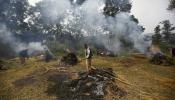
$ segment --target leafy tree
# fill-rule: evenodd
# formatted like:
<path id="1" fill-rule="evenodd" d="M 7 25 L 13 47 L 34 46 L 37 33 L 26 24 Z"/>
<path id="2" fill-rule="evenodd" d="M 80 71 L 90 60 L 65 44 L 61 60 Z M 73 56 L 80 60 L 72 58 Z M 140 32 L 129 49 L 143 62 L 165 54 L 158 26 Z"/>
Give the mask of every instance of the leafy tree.
<path id="1" fill-rule="evenodd" d="M 175 31 L 175 27 L 173 27 L 173 23 L 172 25 L 169 20 L 164 20 L 166 21 L 162 21 L 161 24 L 163 25 L 162 30 L 162 34 L 166 35 L 164 36 L 165 40 L 168 40 L 170 36 L 170 34 L 171 34 L 174 29 Z"/>
<path id="2" fill-rule="evenodd" d="M 103 10 L 104 10 L 104 15 L 108 16 L 115 17 L 116 14 L 120 12 L 130 12 L 130 11 L 132 7 L 131 2 L 130 4 L 129 0 L 106 0 L 106 4 Z"/>
<path id="3" fill-rule="evenodd" d="M 157 34 L 160 34 L 161 31 L 160 26 L 161 25 L 157 25 L 155 29 L 154 28 L 154 32 Z"/>
<path id="4" fill-rule="evenodd" d="M 27 31 L 27 27 L 28 27 L 27 23 L 24 22 L 24 19 L 27 18 L 27 12 L 29 8 L 29 4 L 27 0 L 1 0 L 0 7 L 1 5 L 0 12 L 0 21 L 5 24 L 6 24 L 7 27 L 13 32 L 17 33 L 21 33 L 21 31 Z"/>
<path id="5" fill-rule="evenodd" d="M 153 40 L 152 39 L 153 43 L 154 44 L 159 44 L 161 41 L 162 35 L 161 37 L 160 31 L 161 33 L 160 25 L 157 25 L 155 29 L 154 30 L 155 34 L 152 36 Z"/>
<path id="6" fill-rule="evenodd" d="M 170 0 L 169 9 L 171 10 L 175 9 L 175 0 Z"/>
<path id="7" fill-rule="evenodd" d="M 24 22 L 24 19 L 27 18 L 27 13 L 29 8 L 29 4 L 27 0 L 0 0 L 0 24 L 5 25 L 7 26 L 8 30 L 10 30 L 14 37 L 15 36 L 20 33 L 20 34 L 27 31 L 28 30 L 28 26 L 27 23 Z M 1 41 L 0 39 L 0 56 L 3 57 L 11 57 L 15 55 L 13 48 L 9 45 L 11 44 L 9 43 L 4 42 L 1 38 L 5 38 L 4 37 L 0 37 Z"/>
<path id="8" fill-rule="evenodd" d="M 164 38 L 164 41 L 168 42 L 168 40 L 169 40 L 173 30 L 175 30 L 175 26 L 174 28 L 173 24 L 171 24 L 169 20 L 165 20 L 159 23 L 162 25 L 157 25 L 154 30 L 155 34 L 154 36 L 153 34 L 153 40 L 158 41 L 160 41 L 161 38 L 163 40 Z"/>

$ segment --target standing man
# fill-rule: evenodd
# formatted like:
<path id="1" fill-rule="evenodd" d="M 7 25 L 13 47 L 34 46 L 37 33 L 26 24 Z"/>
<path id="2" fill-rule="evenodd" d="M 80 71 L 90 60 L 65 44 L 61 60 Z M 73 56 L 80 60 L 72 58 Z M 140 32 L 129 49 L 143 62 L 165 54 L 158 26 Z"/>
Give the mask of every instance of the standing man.
<path id="1" fill-rule="evenodd" d="M 89 71 L 93 68 L 91 67 L 92 57 L 93 55 L 91 50 L 89 46 L 86 44 L 84 44 L 85 52 L 86 65 L 87 71 Z"/>

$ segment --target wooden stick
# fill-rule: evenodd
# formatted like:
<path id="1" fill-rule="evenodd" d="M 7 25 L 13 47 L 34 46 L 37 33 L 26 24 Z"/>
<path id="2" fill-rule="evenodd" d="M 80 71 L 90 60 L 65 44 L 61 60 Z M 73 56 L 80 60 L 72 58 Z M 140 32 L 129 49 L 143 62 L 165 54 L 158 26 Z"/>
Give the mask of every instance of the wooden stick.
<path id="1" fill-rule="evenodd" d="M 116 77 L 115 76 L 116 81 L 117 79 L 118 81 L 123 83 L 127 85 L 134 86 L 132 84 L 125 82 L 120 79 Z"/>
<path id="2" fill-rule="evenodd" d="M 52 70 L 64 71 L 62 70 L 63 68 L 65 72 L 66 70 L 64 67 L 60 68 L 53 68 L 43 67 L 47 70 L 41 75 L 48 73 L 51 69 Z"/>

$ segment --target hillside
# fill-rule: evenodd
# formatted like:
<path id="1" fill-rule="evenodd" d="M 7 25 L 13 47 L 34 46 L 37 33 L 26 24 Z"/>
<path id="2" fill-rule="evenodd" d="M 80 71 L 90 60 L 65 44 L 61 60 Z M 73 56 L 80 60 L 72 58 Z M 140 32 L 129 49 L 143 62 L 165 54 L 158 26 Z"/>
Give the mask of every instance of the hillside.
<path id="1" fill-rule="evenodd" d="M 67 67 L 62 69 L 58 69 L 58 61 L 52 61 L 48 63 L 41 61 L 37 57 L 29 58 L 29 61 L 24 65 L 19 64 L 18 58 L 10 60 L 5 62 L 5 66 L 9 69 L 0 71 L 0 84 L 1 82 L 0 91 L 0 100 L 56 100 L 62 98 L 61 100 L 71 100 L 71 98 L 64 96 L 66 95 L 65 91 L 60 89 L 60 81 L 66 81 L 65 75 L 72 78 L 75 78 L 75 73 L 80 71 L 84 71 L 86 70 L 84 66 L 85 62 L 83 61 L 77 65 L 72 67 Z M 105 57 L 94 57 L 93 66 L 97 68 L 103 67 L 107 67 L 112 68 L 115 72 L 121 79 L 127 83 L 132 85 L 128 85 L 116 80 L 116 84 L 117 84 L 125 90 L 127 91 L 127 95 L 119 100 L 173 100 L 175 93 L 175 78 L 174 80 L 175 74 L 175 66 L 163 66 L 153 65 L 149 63 L 147 58 L 142 55 L 135 54 L 131 56 L 117 58 Z M 105 100 L 116 100 L 117 98 L 110 94 L 105 95 Z"/>

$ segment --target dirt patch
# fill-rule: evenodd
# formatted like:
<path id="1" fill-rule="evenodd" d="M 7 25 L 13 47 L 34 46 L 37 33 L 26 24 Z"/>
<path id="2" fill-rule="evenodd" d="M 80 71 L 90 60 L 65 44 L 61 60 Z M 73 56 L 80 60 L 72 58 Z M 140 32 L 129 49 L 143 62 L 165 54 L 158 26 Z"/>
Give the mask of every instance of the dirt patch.
<path id="1" fill-rule="evenodd" d="M 22 79 L 17 80 L 14 82 L 12 83 L 17 87 L 24 87 L 25 86 L 34 84 L 37 80 L 32 76 L 27 76 L 29 77 L 20 78 Z"/>
<path id="2" fill-rule="evenodd" d="M 135 65 L 136 63 L 134 59 L 130 58 L 123 58 L 119 60 L 121 66 L 126 67 L 131 67 Z"/>
<path id="3" fill-rule="evenodd" d="M 68 98 L 72 98 L 70 96 L 70 91 L 69 93 L 67 86 L 66 88 L 65 81 L 69 80 L 68 79 L 68 75 L 64 73 L 59 73 L 56 71 L 52 71 L 54 70 L 50 71 L 46 74 L 46 76 L 48 81 L 52 83 L 53 84 L 49 84 L 48 87 L 47 91 L 45 92 L 50 96 L 56 96 L 57 98 L 57 100 L 72 100 Z"/>
<path id="4" fill-rule="evenodd" d="M 146 55 L 145 54 L 137 53 L 131 53 L 131 56 L 135 58 L 142 59 L 146 59 Z"/>

